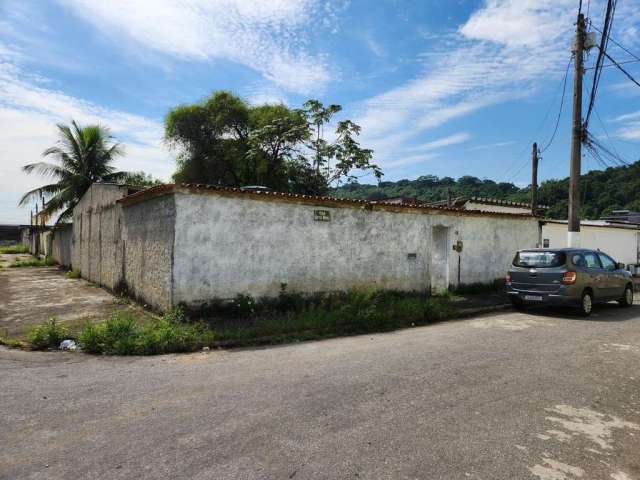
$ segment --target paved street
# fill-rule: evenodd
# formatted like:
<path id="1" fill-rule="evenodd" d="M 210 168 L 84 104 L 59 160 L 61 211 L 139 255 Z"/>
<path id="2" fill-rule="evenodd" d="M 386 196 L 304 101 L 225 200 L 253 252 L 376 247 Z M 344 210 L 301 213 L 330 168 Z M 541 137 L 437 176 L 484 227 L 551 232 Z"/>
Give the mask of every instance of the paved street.
<path id="1" fill-rule="evenodd" d="M 624 310 L 614 304 L 599 308 L 589 320 L 561 312 L 503 313 L 396 332 L 277 347 L 143 358 L 111 358 L 69 353 L 33 353 L 0 349 L 0 478 L 5 479 L 228 479 L 542 479 L 640 479 L 640 305 Z"/>

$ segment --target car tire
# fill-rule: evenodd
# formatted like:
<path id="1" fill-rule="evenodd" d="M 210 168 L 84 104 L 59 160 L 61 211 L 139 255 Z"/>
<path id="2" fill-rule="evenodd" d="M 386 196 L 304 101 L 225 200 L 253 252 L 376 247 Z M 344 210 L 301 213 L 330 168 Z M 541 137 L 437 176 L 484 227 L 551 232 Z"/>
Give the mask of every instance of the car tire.
<path id="1" fill-rule="evenodd" d="M 619 304 L 623 307 L 631 307 L 633 304 L 633 290 L 631 286 L 627 285 L 625 289 L 624 293 L 621 299 L 617 301 L 619 302 Z"/>
<path id="2" fill-rule="evenodd" d="M 590 291 L 585 291 L 582 295 L 580 304 L 579 309 L 581 315 L 586 317 L 590 315 L 593 309 L 593 296 Z"/>
<path id="3" fill-rule="evenodd" d="M 511 297 L 510 300 L 512 304 L 515 309 L 521 311 L 525 310 L 526 306 L 525 304 L 520 298 L 516 297 Z"/>

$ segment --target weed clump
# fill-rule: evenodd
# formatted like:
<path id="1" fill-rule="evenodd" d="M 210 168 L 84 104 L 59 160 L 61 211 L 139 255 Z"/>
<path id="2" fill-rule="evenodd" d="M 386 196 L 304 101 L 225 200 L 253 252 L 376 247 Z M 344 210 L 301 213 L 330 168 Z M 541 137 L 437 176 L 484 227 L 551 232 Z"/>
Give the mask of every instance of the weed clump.
<path id="1" fill-rule="evenodd" d="M 71 279 L 77 279 L 81 278 L 81 274 L 80 270 L 74 269 L 75 270 L 71 270 L 66 273 L 66 276 Z"/>
<path id="2" fill-rule="evenodd" d="M 57 349 L 62 340 L 67 339 L 69 333 L 67 327 L 59 322 L 55 317 L 53 317 L 39 325 L 32 328 L 27 334 L 27 341 L 32 349 L 37 350 L 45 350 L 51 348 Z"/>
<path id="3" fill-rule="evenodd" d="M 139 320 L 131 312 L 121 312 L 115 313 L 105 322 L 94 324 L 89 322 L 80 333 L 79 340 L 84 351 L 91 353 L 98 353 L 122 355 L 147 355 L 177 352 L 188 352 L 197 350 L 212 343 L 214 339 L 214 333 L 203 324 L 195 323 L 184 323 L 184 314 L 179 309 L 175 309 L 158 319 L 148 319 L 144 321 Z"/>

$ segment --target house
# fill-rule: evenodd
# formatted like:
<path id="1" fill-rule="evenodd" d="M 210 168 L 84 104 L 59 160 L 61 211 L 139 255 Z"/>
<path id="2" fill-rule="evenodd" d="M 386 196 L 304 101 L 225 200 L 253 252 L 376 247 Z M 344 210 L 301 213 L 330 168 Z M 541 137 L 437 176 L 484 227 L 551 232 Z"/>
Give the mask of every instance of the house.
<path id="1" fill-rule="evenodd" d="M 181 304 L 196 306 L 217 299 L 230 299 L 241 293 L 263 298 L 277 296 L 282 288 L 301 293 L 336 291 L 359 287 L 408 291 L 437 292 L 466 283 L 488 283 L 503 277 L 516 249 L 535 247 L 540 241 L 539 219 L 528 212 L 487 212 L 442 206 L 412 205 L 313 196 L 193 184 L 163 185 L 136 192 L 126 187 L 94 183 L 74 209 L 73 222 L 72 265 L 85 278 L 114 290 L 122 289 L 160 311 Z"/>
<path id="2" fill-rule="evenodd" d="M 611 223 L 624 223 L 631 224 L 640 225 L 640 212 L 636 212 L 628 210 L 614 210 L 611 215 L 601 218 L 605 221 Z"/>
<path id="3" fill-rule="evenodd" d="M 640 264 L 640 225 L 617 223 L 613 223 L 603 220 L 581 220 L 580 242 L 581 247 L 601 250 L 612 256 L 617 261 L 629 265 L 635 265 Z M 559 220 L 544 220 L 542 227 L 542 247 L 562 248 L 567 246 L 567 221 Z"/>

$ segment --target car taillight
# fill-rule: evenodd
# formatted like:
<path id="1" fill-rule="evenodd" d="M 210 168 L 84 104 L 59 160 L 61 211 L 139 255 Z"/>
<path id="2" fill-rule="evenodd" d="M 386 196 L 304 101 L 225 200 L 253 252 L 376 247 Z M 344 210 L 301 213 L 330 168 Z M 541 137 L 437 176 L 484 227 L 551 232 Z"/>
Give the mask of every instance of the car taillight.
<path id="1" fill-rule="evenodd" d="M 568 285 L 573 284 L 576 282 L 577 274 L 576 272 L 570 272 L 565 272 L 562 279 L 562 284 Z"/>
<path id="2" fill-rule="evenodd" d="M 511 275 L 509 274 L 507 274 L 505 278 L 506 283 L 509 284 L 511 283 Z"/>

